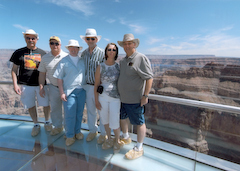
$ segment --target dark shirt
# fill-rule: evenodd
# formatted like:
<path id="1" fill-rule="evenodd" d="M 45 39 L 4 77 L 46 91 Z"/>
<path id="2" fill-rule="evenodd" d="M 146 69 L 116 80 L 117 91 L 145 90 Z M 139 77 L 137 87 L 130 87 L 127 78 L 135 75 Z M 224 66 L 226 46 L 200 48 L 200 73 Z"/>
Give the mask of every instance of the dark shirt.
<path id="1" fill-rule="evenodd" d="M 21 84 L 31 86 L 38 86 L 39 84 L 38 80 L 39 74 L 38 67 L 41 61 L 42 56 L 46 54 L 46 52 L 39 48 L 35 49 L 36 50 L 31 50 L 26 47 L 22 47 L 24 48 L 17 49 L 12 55 L 10 59 L 10 61 L 19 66 L 19 72 L 17 76 L 18 80 L 18 84 Z"/>

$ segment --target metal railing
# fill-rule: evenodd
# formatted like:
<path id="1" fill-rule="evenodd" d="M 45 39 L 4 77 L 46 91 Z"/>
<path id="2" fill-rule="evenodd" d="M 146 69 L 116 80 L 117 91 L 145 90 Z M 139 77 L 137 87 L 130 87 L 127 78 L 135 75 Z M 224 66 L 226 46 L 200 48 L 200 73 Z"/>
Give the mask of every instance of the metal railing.
<path id="1" fill-rule="evenodd" d="M 150 94 L 149 97 L 150 100 L 154 100 L 166 102 L 178 104 L 195 107 L 210 109 L 219 111 L 232 113 L 236 114 L 240 114 L 240 107 L 238 107 L 227 105 L 218 104 L 214 103 L 206 102 L 195 100 L 186 99 L 182 98 L 173 97 L 160 95 Z M 3 84 L 13 84 L 13 82 L 11 81 L 0 81 L 0 85 Z"/>
<path id="2" fill-rule="evenodd" d="M 178 98 L 174 97 L 160 95 L 150 94 L 149 97 L 149 99 L 154 100 L 161 101 L 178 104 L 195 107 L 210 109 L 225 112 L 237 114 L 240 114 L 240 107 L 231 106 L 227 105 L 218 104 L 214 103 L 200 101 L 187 99 L 182 98 Z"/>

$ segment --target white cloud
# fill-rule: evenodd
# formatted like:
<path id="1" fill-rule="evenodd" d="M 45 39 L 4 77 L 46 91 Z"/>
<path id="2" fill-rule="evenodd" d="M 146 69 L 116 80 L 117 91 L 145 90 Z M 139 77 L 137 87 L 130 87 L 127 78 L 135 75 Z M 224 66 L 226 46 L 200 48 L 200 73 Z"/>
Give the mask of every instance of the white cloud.
<path id="1" fill-rule="evenodd" d="M 93 15 L 93 9 L 91 3 L 93 2 L 90 0 L 45 0 L 46 2 L 54 4 L 60 6 L 64 6 L 69 8 L 75 11 L 79 11 L 84 13 L 84 15 L 89 16 L 89 15 Z"/>
<path id="2" fill-rule="evenodd" d="M 103 39 L 106 40 L 108 42 L 110 42 L 110 39 L 106 38 Z"/>
<path id="3" fill-rule="evenodd" d="M 219 30 L 222 31 L 226 31 L 234 29 L 233 28 L 233 26 L 228 26 Z"/>
<path id="4" fill-rule="evenodd" d="M 156 43 L 164 41 L 164 39 L 159 39 L 151 37 L 151 39 L 150 37 L 147 41 L 147 43 L 151 45 Z"/>
<path id="5" fill-rule="evenodd" d="M 121 0 L 116 0 L 114 1 L 119 3 L 120 1 Z"/>
<path id="6" fill-rule="evenodd" d="M 109 23 L 113 23 L 117 20 L 111 19 L 107 19 L 106 21 Z"/>
<path id="7" fill-rule="evenodd" d="M 120 20 L 120 24 L 124 25 L 128 25 L 127 24 L 123 18 L 119 18 Z"/>
<path id="8" fill-rule="evenodd" d="M 28 28 L 28 27 L 20 25 L 21 24 L 13 24 L 13 26 L 20 29 L 24 31 L 30 28 Z"/>
<path id="9" fill-rule="evenodd" d="M 133 33 L 142 34 L 144 34 L 146 32 L 147 28 L 138 24 L 134 23 L 130 21 L 126 21 L 125 19 L 121 18 L 120 19 L 120 24 L 125 25 L 129 27 Z"/>
<path id="10" fill-rule="evenodd" d="M 141 34 L 145 33 L 146 29 L 145 27 L 140 25 L 134 24 L 129 24 L 130 29 L 135 33 L 140 34 Z"/>
<path id="11" fill-rule="evenodd" d="M 5 6 L 1 4 L 0 3 L 0 8 L 4 8 Z"/>
<path id="12" fill-rule="evenodd" d="M 160 54 L 193 54 L 209 54 L 219 56 L 240 57 L 240 37 L 235 37 L 225 33 L 227 31 L 232 29 L 232 27 L 228 27 L 221 29 L 217 30 L 214 32 L 203 35 L 199 34 L 200 35 L 194 35 L 186 37 L 179 38 L 172 40 L 172 38 L 165 38 L 164 40 L 165 44 L 159 44 L 160 41 L 159 42 L 155 42 L 155 44 L 158 43 L 155 47 L 150 48 L 146 51 L 149 53 Z M 152 42 L 154 42 L 155 41 L 153 39 Z"/>

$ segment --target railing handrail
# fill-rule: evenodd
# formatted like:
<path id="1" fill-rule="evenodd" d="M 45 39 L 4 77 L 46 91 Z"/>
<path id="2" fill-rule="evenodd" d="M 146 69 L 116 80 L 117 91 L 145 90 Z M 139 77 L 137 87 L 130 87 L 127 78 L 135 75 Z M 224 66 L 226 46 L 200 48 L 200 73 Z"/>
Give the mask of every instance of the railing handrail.
<path id="1" fill-rule="evenodd" d="M 175 97 L 165 96 L 161 95 L 149 94 L 149 99 L 154 100 L 168 102 L 178 104 L 195 107 L 204 108 L 220 111 L 225 112 L 237 114 L 240 114 L 240 107 L 233 106 L 227 105 L 225 105 L 214 103 L 200 101 L 187 99 Z"/>
<path id="2" fill-rule="evenodd" d="M 0 84 L 13 84 L 13 82 L 11 81 L 0 81 Z"/>
<path id="3" fill-rule="evenodd" d="M 207 102 L 195 100 L 186 99 L 182 98 L 168 96 L 152 94 L 149 94 L 149 99 L 154 100 L 161 101 L 178 104 L 195 107 L 210 109 L 225 112 L 237 114 L 240 114 L 240 107 L 232 106 L 228 105 L 224 105 L 220 104 Z M 0 84 L 13 84 L 13 82 L 11 81 L 0 81 Z"/>

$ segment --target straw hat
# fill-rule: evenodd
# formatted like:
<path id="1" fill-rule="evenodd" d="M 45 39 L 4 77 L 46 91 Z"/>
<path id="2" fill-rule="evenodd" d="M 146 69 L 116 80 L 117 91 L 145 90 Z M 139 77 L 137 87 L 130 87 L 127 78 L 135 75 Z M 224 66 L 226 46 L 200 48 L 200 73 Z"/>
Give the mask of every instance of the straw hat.
<path id="1" fill-rule="evenodd" d="M 79 51 L 81 51 L 83 47 L 79 46 L 79 44 L 77 40 L 75 40 L 71 39 L 70 41 L 69 39 L 69 42 L 67 46 L 64 46 L 68 49 L 69 46 L 76 47 L 80 48 L 79 49 Z"/>
<path id="2" fill-rule="evenodd" d="M 123 43 L 127 41 L 131 41 L 135 43 L 136 45 L 136 49 L 139 45 L 140 41 L 139 39 L 134 39 L 134 35 L 132 34 L 125 34 L 123 38 L 123 41 L 117 41 L 119 45 L 119 46 L 123 47 Z"/>
<path id="3" fill-rule="evenodd" d="M 85 38 L 88 37 L 97 37 L 97 38 L 99 42 L 102 36 L 98 35 L 97 34 L 96 30 L 91 28 L 87 29 L 86 28 L 86 32 L 85 36 L 81 35 L 80 34 L 80 38 L 84 40 L 85 42 Z"/>

